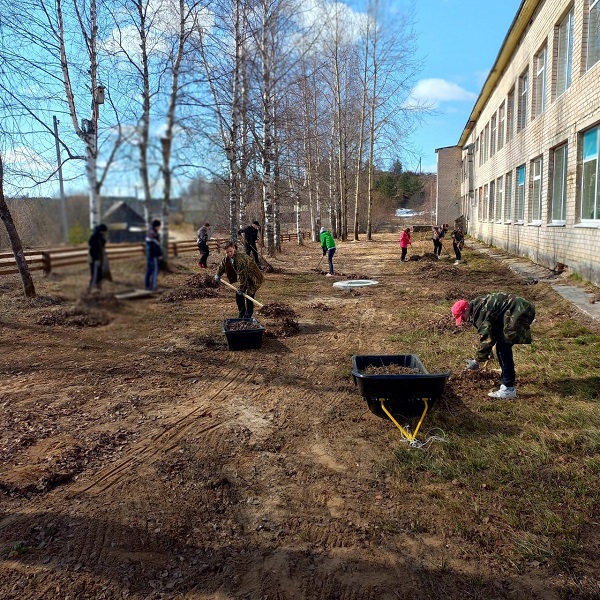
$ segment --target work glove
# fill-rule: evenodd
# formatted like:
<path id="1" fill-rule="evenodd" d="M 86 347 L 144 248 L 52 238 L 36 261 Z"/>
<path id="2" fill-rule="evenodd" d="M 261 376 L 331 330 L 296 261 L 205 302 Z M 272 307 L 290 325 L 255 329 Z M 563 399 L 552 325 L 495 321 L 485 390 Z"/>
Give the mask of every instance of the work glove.
<path id="1" fill-rule="evenodd" d="M 221 276 L 217 274 L 214 276 L 214 280 L 217 282 L 220 282 Z"/>
<path id="2" fill-rule="evenodd" d="M 476 360 L 472 359 L 468 359 L 470 360 L 466 360 L 466 368 L 469 370 L 479 370 L 479 364 Z"/>
<path id="3" fill-rule="evenodd" d="M 322 251 L 323 256 L 325 256 L 327 252 L 326 248 L 325 250 L 324 248 Z"/>

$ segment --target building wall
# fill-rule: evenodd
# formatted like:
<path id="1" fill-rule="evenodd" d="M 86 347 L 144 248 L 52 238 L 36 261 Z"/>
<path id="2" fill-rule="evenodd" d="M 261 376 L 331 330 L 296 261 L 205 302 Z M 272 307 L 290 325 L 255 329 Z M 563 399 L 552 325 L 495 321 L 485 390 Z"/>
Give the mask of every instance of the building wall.
<path id="1" fill-rule="evenodd" d="M 547 0 L 540 2 L 528 0 L 522 4 L 537 4 L 537 9 L 496 86 L 491 93 L 462 149 L 461 190 L 463 211 L 468 220 L 468 233 L 483 241 L 551 268 L 564 266 L 591 282 L 600 286 L 600 218 L 589 219 L 582 223 L 581 206 L 582 171 L 582 141 L 585 130 L 600 125 L 600 61 L 586 71 L 586 37 L 589 2 L 582 0 Z M 557 98 L 559 42 L 558 26 L 572 7 L 573 11 L 573 41 L 571 86 Z M 568 150 L 566 177 L 566 217 L 563 222 L 552 219 L 552 190 L 554 179 L 555 150 L 566 143 Z M 509 91 L 515 88 L 514 129 L 512 140 L 506 139 L 506 126 L 503 146 L 492 145 L 492 131 L 495 118 L 497 133 L 502 103 L 508 107 Z M 534 82 L 536 70 L 536 56 L 545 45 L 546 49 L 545 111 L 534 117 Z M 526 71 L 529 79 L 526 121 L 522 130 L 516 130 L 520 78 Z M 514 219 L 518 191 L 517 168 L 525 166 L 525 209 L 522 221 Z M 533 203 L 539 181 L 534 181 L 534 161 L 541 159 L 541 212 L 539 220 L 535 218 Z M 511 203 L 506 202 L 506 175 L 511 174 Z M 499 184 L 502 184 L 502 204 L 497 204 Z M 469 164 L 473 165 L 471 178 Z M 470 164 L 469 152 L 473 153 Z"/>
<path id="2" fill-rule="evenodd" d="M 446 223 L 453 225 L 455 221 L 460 218 L 462 214 L 461 191 L 461 169 L 462 149 L 458 146 L 437 149 L 437 194 L 436 206 L 437 224 L 440 225 Z"/>

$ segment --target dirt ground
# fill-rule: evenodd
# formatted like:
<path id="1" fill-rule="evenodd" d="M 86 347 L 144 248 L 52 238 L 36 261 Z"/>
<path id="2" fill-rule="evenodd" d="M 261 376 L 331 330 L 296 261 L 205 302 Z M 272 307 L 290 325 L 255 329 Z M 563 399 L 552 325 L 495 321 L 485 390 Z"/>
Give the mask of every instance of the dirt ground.
<path id="1" fill-rule="evenodd" d="M 190 253 L 173 263 L 173 273 L 161 276 L 158 296 L 117 301 L 113 293 L 141 286 L 144 264 L 113 263 L 113 282 L 95 297 L 85 295 L 86 270 L 61 271 L 45 279 L 37 277 L 38 299 L 24 301 L 16 279 L 0 278 L 2 352 L 0 358 L 0 598 L 7 599 L 299 599 L 390 600 L 396 598 L 556 598 L 555 581 L 536 566 L 512 567 L 476 542 L 451 536 L 442 512 L 434 510 L 425 529 L 414 522 L 428 496 L 402 482 L 383 466 L 400 443 L 400 433 L 390 421 L 372 414 L 352 379 L 352 354 L 398 354 L 393 335 L 404 326 L 397 309 L 409 309 L 411 302 L 446 301 L 502 283 L 453 265 L 447 250 L 443 261 L 424 259 L 400 263 L 396 235 L 379 235 L 373 240 L 341 244 L 334 261 L 341 277 L 325 278 L 318 244 L 286 244 L 256 297 L 264 305 L 291 307 L 292 314 L 255 315 L 266 329 L 260 350 L 230 351 L 222 331 L 223 320 L 237 316 L 232 291 L 212 288 Z M 432 373 L 453 369 L 439 410 L 456 398 L 474 411 L 483 392 L 497 385 L 497 375 L 477 386 L 461 379 L 460 366 L 466 356 L 448 356 L 432 351 L 426 365 Z M 331 286 L 338 278 L 378 279 L 380 285 L 343 290 Z M 453 325 L 448 313 L 433 312 L 428 326 L 452 334 Z M 429 253 L 429 242 L 416 243 L 410 254 Z M 211 254 L 208 271 L 213 275 L 218 256 Z M 514 290 L 520 285 L 515 275 L 506 273 Z M 438 494 L 457 496 L 450 484 Z"/>

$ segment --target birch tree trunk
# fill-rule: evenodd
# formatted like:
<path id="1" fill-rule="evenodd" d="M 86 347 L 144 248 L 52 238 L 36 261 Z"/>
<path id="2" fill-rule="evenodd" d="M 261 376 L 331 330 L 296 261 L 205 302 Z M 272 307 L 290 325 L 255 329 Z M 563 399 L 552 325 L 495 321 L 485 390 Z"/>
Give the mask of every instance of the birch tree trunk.
<path id="1" fill-rule="evenodd" d="M 144 217 L 147 226 L 149 227 L 152 219 L 151 210 L 151 195 L 150 176 L 148 162 L 148 156 L 150 136 L 150 121 L 151 95 L 147 30 L 146 3 L 141 1 L 137 0 L 136 5 L 139 21 L 139 28 L 141 59 L 141 64 L 137 67 L 141 70 L 142 96 L 142 109 L 139 121 L 139 138 L 138 149 L 139 173 L 143 191 Z"/>
<path id="2" fill-rule="evenodd" d="M 335 211 L 339 216 L 339 235 L 344 242 L 347 238 L 347 203 L 345 177 L 345 156 L 343 136 L 344 136 L 342 97 L 342 79 L 339 53 L 340 49 L 339 43 L 339 36 L 336 34 L 334 57 L 334 64 L 335 82 L 334 91 L 335 113 L 336 136 L 337 148 L 337 171 L 339 202 L 339 208 Z M 339 9 L 336 9 L 336 29 L 340 27 L 338 16 Z"/>
<path id="3" fill-rule="evenodd" d="M 162 159 L 163 195 L 161 209 L 161 244 L 163 251 L 163 255 L 167 260 L 168 254 L 169 222 L 172 185 L 172 176 L 171 159 L 174 130 L 176 122 L 176 113 L 180 90 L 180 74 L 185 45 L 187 37 L 186 16 L 187 8 L 185 0 L 178 0 L 178 6 L 179 28 L 177 34 L 177 43 L 175 53 L 172 60 L 171 73 L 171 85 L 167 110 L 165 132 L 161 140 Z"/>
<path id="4" fill-rule="evenodd" d="M 89 200 L 90 228 L 93 229 L 100 221 L 100 186 L 97 176 L 99 100 L 97 38 L 98 33 L 96 0 L 90 0 L 89 9 L 89 23 L 85 22 L 83 14 L 77 2 L 74 2 L 74 8 L 80 28 L 80 32 L 86 44 L 89 62 L 89 77 L 91 101 L 91 112 L 90 119 L 83 120 L 80 127 L 70 75 L 70 64 L 67 54 L 65 27 L 65 23 L 62 0 L 56 0 L 56 12 L 58 27 L 58 42 L 63 80 L 69 111 L 75 132 L 85 144 L 85 171 L 89 187 Z"/>
<path id="5" fill-rule="evenodd" d="M 273 149 L 273 94 L 271 74 L 272 70 L 271 39 L 270 21 L 267 3 L 263 3 L 263 8 L 260 39 L 261 71 L 262 79 L 261 83 L 262 99 L 262 126 L 261 155 L 263 202 L 265 226 L 266 248 L 268 256 L 274 256 L 276 252 L 273 198 L 274 194 Z"/>
<path id="6" fill-rule="evenodd" d="M 361 111 L 359 123 L 359 143 L 357 153 L 357 161 L 355 183 L 354 225 L 353 230 L 355 242 L 359 240 L 359 212 L 360 188 L 363 158 L 363 150 L 365 138 L 365 130 L 366 112 L 368 97 L 368 83 L 367 79 L 368 73 L 368 66 L 370 35 L 370 19 L 368 16 L 365 35 L 364 61 L 362 83 L 362 94 Z"/>
<path id="7" fill-rule="evenodd" d="M 377 103 L 377 86 L 378 66 L 377 49 L 378 35 L 377 26 L 375 26 L 373 31 L 371 48 L 372 50 L 371 56 L 372 70 L 372 90 L 370 102 L 369 144 L 368 200 L 367 221 L 367 240 L 372 240 L 372 211 L 374 184 L 374 159 L 375 139 L 376 135 L 375 128 L 375 122 Z M 375 23 L 378 9 L 378 0 L 374 0 L 374 6 L 373 19 Z"/>
<path id="8" fill-rule="evenodd" d="M 4 170 L 2 157 L 0 154 L 0 216 L 5 226 L 18 270 L 21 277 L 24 293 L 26 297 L 36 297 L 36 292 L 32 277 L 25 258 L 21 241 L 5 199 L 4 192 Z"/>

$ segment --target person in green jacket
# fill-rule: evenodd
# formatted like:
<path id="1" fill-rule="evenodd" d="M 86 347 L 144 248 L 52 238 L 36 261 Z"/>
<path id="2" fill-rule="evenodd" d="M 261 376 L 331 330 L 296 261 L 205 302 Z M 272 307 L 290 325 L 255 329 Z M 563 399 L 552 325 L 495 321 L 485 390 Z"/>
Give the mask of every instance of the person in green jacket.
<path id="1" fill-rule="evenodd" d="M 251 318 L 253 314 L 254 304 L 251 300 L 246 299 L 243 294 L 254 298 L 257 291 L 264 281 L 264 275 L 251 257 L 237 251 L 237 244 L 230 240 L 225 247 L 226 255 L 218 266 L 217 273 L 214 278 L 218 283 L 222 275 L 226 273 L 228 279 L 231 284 L 238 282 L 238 289 L 236 293 L 236 301 L 239 312 L 239 318 Z"/>
<path id="2" fill-rule="evenodd" d="M 482 295 L 469 302 L 463 299 L 457 301 L 451 309 L 457 326 L 464 322 L 471 322 L 476 328 L 480 337 L 480 345 L 475 359 L 467 360 L 467 370 L 477 370 L 481 361 L 489 360 L 494 345 L 501 369 L 501 387 L 487 395 L 493 398 L 511 399 L 516 397 L 515 381 L 516 377 L 512 346 L 516 344 L 531 344 L 532 340 L 530 327 L 535 318 L 535 306 L 527 300 L 518 296 L 499 292 Z"/>
<path id="3" fill-rule="evenodd" d="M 336 251 L 336 246 L 335 241 L 332 235 L 325 227 L 321 227 L 320 232 L 320 240 L 323 256 L 327 255 L 329 267 L 329 272 L 326 276 L 334 276 L 333 256 Z"/>

